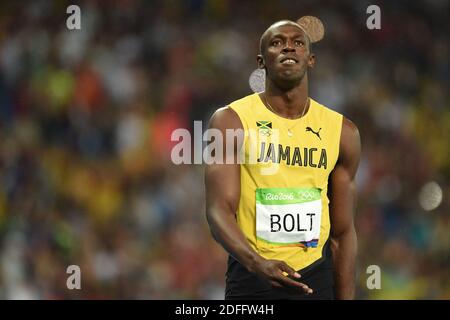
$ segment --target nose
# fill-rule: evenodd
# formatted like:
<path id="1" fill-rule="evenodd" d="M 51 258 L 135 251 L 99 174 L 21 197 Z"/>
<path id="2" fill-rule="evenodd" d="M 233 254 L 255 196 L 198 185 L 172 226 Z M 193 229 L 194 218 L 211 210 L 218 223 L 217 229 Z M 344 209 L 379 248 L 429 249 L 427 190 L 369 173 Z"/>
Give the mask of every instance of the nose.
<path id="1" fill-rule="evenodd" d="M 284 46 L 282 50 L 284 52 L 295 52 L 295 49 L 292 42 L 289 40 L 287 41 L 286 41 Z"/>

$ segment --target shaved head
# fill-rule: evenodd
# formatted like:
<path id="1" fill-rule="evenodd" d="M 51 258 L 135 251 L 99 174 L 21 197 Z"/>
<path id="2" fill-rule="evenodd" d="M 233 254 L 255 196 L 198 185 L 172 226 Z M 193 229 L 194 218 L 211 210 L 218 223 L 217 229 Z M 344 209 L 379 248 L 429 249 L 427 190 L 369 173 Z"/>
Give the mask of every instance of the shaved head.
<path id="1" fill-rule="evenodd" d="M 289 25 L 297 27 L 303 32 L 308 40 L 308 47 L 311 52 L 311 42 L 308 34 L 305 29 L 296 22 L 289 20 L 281 20 L 274 23 L 270 26 L 266 30 L 262 35 L 260 39 L 260 54 L 263 54 L 264 50 L 266 46 L 267 38 L 271 31 L 277 28 L 282 26 Z"/>

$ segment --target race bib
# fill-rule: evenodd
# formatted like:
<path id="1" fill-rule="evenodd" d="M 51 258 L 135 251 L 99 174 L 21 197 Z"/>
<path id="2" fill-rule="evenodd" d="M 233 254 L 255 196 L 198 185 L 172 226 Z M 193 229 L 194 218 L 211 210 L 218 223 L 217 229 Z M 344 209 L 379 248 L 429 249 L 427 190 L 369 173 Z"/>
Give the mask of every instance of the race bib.
<path id="1" fill-rule="evenodd" d="M 256 191 L 256 231 L 258 239 L 273 245 L 302 245 L 306 247 L 317 247 L 320 233 L 320 229 L 322 209 L 322 203 L 320 189 L 312 188 L 258 188 Z"/>

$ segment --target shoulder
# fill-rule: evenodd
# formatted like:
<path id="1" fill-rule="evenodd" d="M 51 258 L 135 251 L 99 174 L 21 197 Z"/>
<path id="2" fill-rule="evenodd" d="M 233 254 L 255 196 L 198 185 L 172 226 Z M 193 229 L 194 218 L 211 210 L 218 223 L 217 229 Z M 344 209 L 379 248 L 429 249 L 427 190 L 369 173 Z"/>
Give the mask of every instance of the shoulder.
<path id="1" fill-rule="evenodd" d="M 236 111 L 228 105 L 228 106 L 223 107 L 216 110 L 211 117 L 209 123 L 209 127 L 218 129 L 222 131 L 226 129 L 243 129 L 242 123 Z"/>
<path id="2" fill-rule="evenodd" d="M 225 129 L 243 129 L 243 123 L 246 118 L 251 112 L 257 98 L 257 94 L 251 94 L 239 99 L 232 102 L 226 106 L 216 110 L 211 117 L 209 126 L 210 128 Z"/>
<path id="3" fill-rule="evenodd" d="M 341 139 L 341 143 L 348 144 L 360 144 L 360 136 L 358 127 L 349 119 L 344 116 L 343 117 L 342 124 Z"/>
<path id="4" fill-rule="evenodd" d="M 358 165 L 360 157 L 361 151 L 361 142 L 359 130 L 357 126 L 349 119 L 344 116 L 343 115 L 342 126 L 340 144 L 340 148 L 339 161 L 346 163 L 352 166 Z"/>
<path id="5" fill-rule="evenodd" d="M 219 134 L 221 135 L 225 154 L 230 141 L 233 141 L 233 144 L 235 152 L 242 147 L 244 138 L 244 132 L 242 123 L 237 113 L 229 106 L 225 106 L 216 110 L 211 117 L 209 124 L 209 130 L 219 130 Z M 233 133 L 229 136 L 230 131 Z"/>

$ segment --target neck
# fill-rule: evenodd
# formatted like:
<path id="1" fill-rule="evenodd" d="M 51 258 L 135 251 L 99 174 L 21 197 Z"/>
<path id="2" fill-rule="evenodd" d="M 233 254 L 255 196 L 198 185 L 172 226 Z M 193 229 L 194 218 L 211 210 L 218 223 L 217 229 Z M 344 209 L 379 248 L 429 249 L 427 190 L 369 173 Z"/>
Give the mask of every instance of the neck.
<path id="1" fill-rule="evenodd" d="M 307 74 L 305 74 L 300 83 L 296 86 L 287 90 L 283 90 L 276 86 L 270 79 L 266 79 L 266 89 L 263 94 L 264 98 L 263 101 L 268 102 L 275 112 L 284 117 L 294 119 L 307 112 L 303 109 L 308 107 L 308 85 Z"/>

